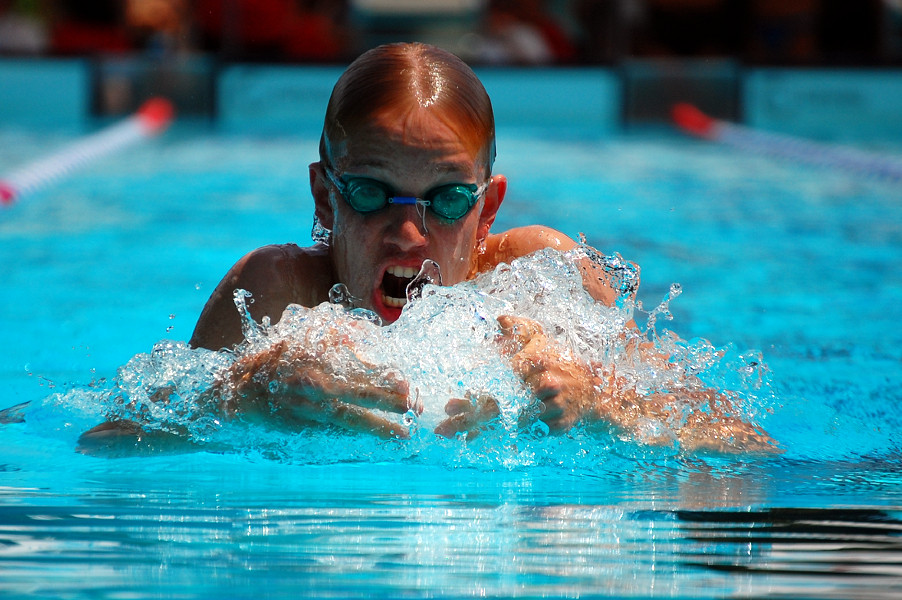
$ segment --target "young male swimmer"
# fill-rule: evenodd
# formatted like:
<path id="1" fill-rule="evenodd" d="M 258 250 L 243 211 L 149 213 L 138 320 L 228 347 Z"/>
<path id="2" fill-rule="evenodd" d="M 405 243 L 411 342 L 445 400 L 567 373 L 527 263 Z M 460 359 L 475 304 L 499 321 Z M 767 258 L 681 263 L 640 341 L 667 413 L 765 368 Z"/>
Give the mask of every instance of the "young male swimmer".
<path id="1" fill-rule="evenodd" d="M 263 247 L 244 257 L 229 271 L 204 308 L 190 344 L 215 350 L 243 341 L 239 316 L 234 307 L 233 293 L 238 287 L 253 293 L 252 315 L 258 320 L 267 315 L 275 321 L 290 302 L 310 307 L 329 300 L 329 290 L 337 283 L 343 283 L 358 306 L 373 310 L 387 323 L 397 320 L 406 301 L 405 288 L 427 258 L 439 264 L 443 285 L 453 285 L 512 259 L 549 246 L 563 251 L 575 247 L 575 241 L 549 228 L 527 227 L 493 235 L 489 231 L 505 195 L 507 179 L 492 172 L 495 150 L 494 118 L 489 97 L 474 73 L 457 56 L 424 44 L 400 44 L 378 47 L 355 60 L 336 83 L 327 108 L 320 146 L 320 160 L 308 167 L 317 223 L 328 231 L 328 241 L 306 248 L 289 245 Z M 611 303 L 616 296 L 612 289 L 599 285 L 593 291 L 601 301 Z"/>
<path id="2" fill-rule="evenodd" d="M 389 324 L 398 319 L 406 302 L 406 287 L 428 259 L 438 264 L 442 285 L 453 285 L 542 248 L 570 251 L 577 243 L 563 234 L 546 227 L 531 226 L 494 234 L 489 232 L 505 196 L 507 179 L 492 172 L 495 150 L 494 118 L 489 97 L 473 71 L 457 57 L 433 46 L 413 43 L 381 46 L 363 54 L 338 79 L 328 103 L 320 146 L 320 160 L 308 166 L 320 242 L 304 249 L 292 244 L 265 246 L 243 257 L 226 275 L 204 307 L 189 344 L 213 350 L 232 347 L 243 340 L 241 320 L 234 303 L 234 290 L 243 288 L 253 295 L 250 314 L 258 323 L 266 317 L 276 323 L 289 303 L 310 307 L 329 301 L 331 288 L 341 282 L 358 307 L 371 309 Z M 405 435 L 406 429 L 371 412 L 370 407 L 402 414 L 411 408 L 407 383 L 398 379 L 345 381 L 326 375 L 322 359 L 309 349 L 280 343 L 261 353 L 239 359 L 214 392 L 228 398 L 229 409 L 242 410 L 236 403 L 272 405 L 296 422 L 318 422 L 385 435 Z M 644 415 L 665 413 L 668 399 L 640 397 L 610 381 L 602 381 L 592 368 L 556 348 L 537 323 L 512 316 L 499 319 L 499 348 L 541 404 L 539 418 L 556 434 L 584 421 L 601 421 L 627 429 Z M 766 434 L 737 418 L 706 415 L 676 431 L 684 447 L 726 449 L 723 439 L 733 440 L 737 449 L 763 449 L 772 442 Z M 497 415 L 497 406 L 491 398 L 476 401 L 453 399 L 446 406 L 448 417 L 435 431 L 449 437 L 461 432 L 473 432 Z M 581 267 L 586 290 L 598 301 L 610 305 L 619 297 L 606 273 L 588 260 Z M 295 384 L 275 393 L 259 384 L 262 374 L 291 379 Z M 112 427 L 104 424 L 86 435 L 106 435 Z"/>

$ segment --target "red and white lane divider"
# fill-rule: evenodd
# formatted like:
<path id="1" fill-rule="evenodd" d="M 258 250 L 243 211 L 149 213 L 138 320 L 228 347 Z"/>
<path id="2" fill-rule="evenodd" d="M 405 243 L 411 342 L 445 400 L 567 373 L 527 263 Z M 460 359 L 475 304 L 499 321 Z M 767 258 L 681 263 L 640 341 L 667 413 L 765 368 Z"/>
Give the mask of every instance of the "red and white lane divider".
<path id="1" fill-rule="evenodd" d="M 0 177 L 0 207 L 12 205 L 19 198 L 57 181 L 83 165 L 133 144 L 163 132 L 172 122 L 174 115 L 174 108 L 169 100 L 162 98 L 153 98 L 144 103 L 135 114 L 116 124 L 82 138 L 52 154 L 27 164 Z"/>
<path id="2" fill-rule="evenodd" d="M 812 165 L 845 171 L 853 174 L 902 182 L 902 159 L 858 150 L 837 145 L 822 144 L 786 135 L 764 132 L 711 117 L 691 104 L 681 103 L 674 106 L 672 110 L 673 121 L 680 129 L 694 136 L 725 144 L 748 151 L 780 158 L 789 159 Z"/>

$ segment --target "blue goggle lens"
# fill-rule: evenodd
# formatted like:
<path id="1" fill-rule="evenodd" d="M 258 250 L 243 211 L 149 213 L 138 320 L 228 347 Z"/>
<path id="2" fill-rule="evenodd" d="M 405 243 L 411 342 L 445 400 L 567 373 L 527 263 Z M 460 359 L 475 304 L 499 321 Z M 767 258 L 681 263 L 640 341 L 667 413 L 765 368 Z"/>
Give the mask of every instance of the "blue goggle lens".
<path id="1" fill-rule="evenodd" d="M 459 219 L 465 215 L 478 202 L 479 192 L 479 186 L 472 184 L 448 184 L 431 189 L 423 198 L 428 209 L 441 218 L 451 221 Z M 348 204 L 355 210 L 361 213 L 368 213 L 375 212 L 384 208 L 396 197 L 394 191 L 388 186 L 380 181 L 366 178 L 351 178 L 346 182 L 341 182 L 341 192 Z"/>

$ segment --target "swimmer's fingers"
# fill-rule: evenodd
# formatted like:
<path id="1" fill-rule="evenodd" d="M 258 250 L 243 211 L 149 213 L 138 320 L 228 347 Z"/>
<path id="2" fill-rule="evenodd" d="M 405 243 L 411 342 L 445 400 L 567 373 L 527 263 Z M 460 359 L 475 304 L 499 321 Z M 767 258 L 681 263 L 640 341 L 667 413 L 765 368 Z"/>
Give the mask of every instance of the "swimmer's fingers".
<path id="1" fill-rule="evenodd" d="M 344 401 L 364 408 L 377 409 L 400 414 L 413 410 L 418 414 L 422 412 L 422 405 L 410 399 L 409 383 L 397 372 L 378 367 L 357 356 L 357 363 L 351 372 L 333 372 L 322 368 L 317 364 L 305 370 L 313 380 L 315 387 L 328 397 L 336 397 Z"/>
<path id="2" fill-rule="evenodd" d="M 363 379 L 345 383 L 341 379 L 333 378 L 324 383 L 322 388 L 324 392 L 340 398 L 344 401 L 364 408 L 377 409 L 400 414 L 413 410 L 418 414 L 422 413 L 423 407 L 417 398 L 410 398 L 409 384 L 398 376 L 389 376 L 376 379 Z"/>
<path id="3" fill-rule="evenodd" d="M 140 424 L 129 420 L 119 420 L 102 423 L 83 433 L 78 439 L 76 451 L 83 454 L 94 456 L 103 456 L 108 458 L 138 456 L 165 453 L 181 453 L 202 448 L 187 436 L 179 433 L 158 430 L 154 431 L 144 429 Z"/>
<path id="4" fill-rule="evenodd" d="M 706 451 L 729 454 L 744 453 L 756 453 L 771 454 L 783 452 L 776 441 L 760 427 L 732 416 L 721 416 L 714 418 L 704 412 L 694 412 L 677 434 L 682 448 L 689 451 Z"/>
<path id="5" fill-rule="evenodd" d="M 589 365 L 564 352 L 549 340 L 541 324 L 533 320 L 510 316 L 500 316 L 498 320 L 502 334 L 500 340 L 503 349 L 511 350 L 510 363 L 513 370 L 533 393 L 542 407 L 539 417 L 549 428 L 552 433 L 566 432 L 591 411 L 596 392 L 595 387 L 597 379 Z"/>
<path id="6" fill-rule="evenodd" d="M 477 398 L 474 412 L 476 421 L 481 424 L 485 424 L 497 418 L 500 414 L 500 408 L 497 401 L 493 397 L 486 395 L 482 395 Z"/>
<path id="7" fill-rule="evenodd" d="M 440 422 L 434 429 L 434 433 L 449 439 L 453 438 L 459 433 L 468 433 L 474 424 L 470 414 L 462 413 L 448 418 Z M 467 436 L 472 439 L 472 434 Z"/>
<path id="8" fill-rule="evenodd" d="M 598 379 L 588 365 L 571 357 L 560 354 L 543 342 L 533 348 L 534 339 L 519 353 L 512 358 L 512 367 L 540 403 L 541 410 L 537 417 L 548 426 L 551 433 L 562 433 L 567 431 L 583 418 L 594 419 L 598 411 L 596 407 L 600 396 L 597 389 Z"/>
<path id="9" fill-rule="evenodd" d="M 332 425 L 349 431 L 370 434 L 385 439 L 407 439 L 409 435 L 408 429 L 400 424 L 394 423 L 371 412 L 361 407 L 334 399 L 322 401 L 309 401 L 300 399 L 292 403 L 281 406 L 279 410 L 288 424 L 296 427 L 308 425 L 312 422 L 325 425 Z"/>
<path id="10" fill-rule="evenodd" d="M 518 342 L 515 351 L 510 354 L 509 361 L 514 373 L 522 380 L 526 381 L 548 371 L 554 362 L 560 358 L 558 350 L 553 347 L 544 334 L 536 334 L 529 337 L 522 345 Z"/>
<path id="11" fill-rule="evenodd" d="M 357 377 L 345 378 L 314 368 L 302 368 L 281 376 L 273 385 L 273 389 L 278 390 L 279 394 L 292 394 L 306 397 L 312 400 L 325 400 L 329 398 L 339 398 L 343 401 L 364 408 L 377 409 L 400 414 L 413 410 L 419 414 L 422 410 L 422 405 L 416 400 L 411 400 L 408 383 L 397 374 L 390 373 L 377 377 Z"/>
<path id="12" fill-rule="evenodd" d="M 504 354 L 514 354 L 522 349 L 534 338 L 538 336 L 544 337 L 544 329 L 541 324 L 536 321 L 523 317 L 517 317 L 509 315 L 502 315 L 497 318 L 500 328 L 500 334 L 498 341 Z"/>
<path id="13" fill-rule="evenodd" d="M 250 355 L 242 356 L 233 363 L 226 372 L 223 382 L 237 390 L 246 387 L 252 386 L 262 378 L 272 379 L 284 362 L 283 358 L 287 353 L 289 349 L 287 342 L 281 341 L 263 350 Z"/>
<path id="14" fill-rule="evenodd" d="M 372 434 L 384 439 L 409 439 L 408 429 L 400 424 L 394 423 L 371 412 L 361 407 L 338 401 L 331 406 L 330 422 L 334 425 L 350 431 Z"/>
<path id="15" fill-rule="evenodd" d="M 438 424 L 434 430 L 436 434 L 448 438 L 452 438 L 459 434 L 466 434 L 468 439 L 473 439 L 478 436 L 483 428 L 500 415 L 500 410 L 497 402 L 494 398 L 487 396 L 481 396 L 474 402 L 470 399 L 452 399 L 446 405 L 445 410 L 449 417 Z"/>
<path id="16" fill-rule="evenodd" d="M 565 390 L 560 379 L 548 371 L 544 371 L 524 380 L 540 403 L 541 408 L 539 418 L 550 426 L 564 415 L 568 406 L 567 401 L 563 396 Z"/>
<path id="17" fill-rule="evenodd" d="M 446 403 L 445 410 L 446 414 L 451 417 L 473 412 L 474 408 L 472 401 L 468 399 L 460 398 L 453 398 Z"/>
<path id="18" fill-rule="evenodd" d="M 580 402 L 568 395 L 572 392 L 567 387 L 565 382 L 557 375 L 548 371 L 546 371 L 526 379 L 525 383 L 529 386 L 540 403 L 540 411 L 537 418 L 548 426 L 550 433 L 555 434 L 564 433 L 573 427 L 581 417 Z"/>
<path id="19" fill-rule="evenodd" d="M 409 385 L 397 372 L 381 369 L 356 356 L 349 369 L 336 370 L 334 364 L 328 356 L 312 352 L 302 345 L 290 344 L 284 340 L 254 354 L 240 358 L 229 370 L 218 390 L 226 395 L 230 392 L 240 398 L 272 400 L 283 394 L 303 396 L 312 399 L 337 398 L 367 408 L 373 408 L 401 414 L 418 407 L 409 403 Z"/>

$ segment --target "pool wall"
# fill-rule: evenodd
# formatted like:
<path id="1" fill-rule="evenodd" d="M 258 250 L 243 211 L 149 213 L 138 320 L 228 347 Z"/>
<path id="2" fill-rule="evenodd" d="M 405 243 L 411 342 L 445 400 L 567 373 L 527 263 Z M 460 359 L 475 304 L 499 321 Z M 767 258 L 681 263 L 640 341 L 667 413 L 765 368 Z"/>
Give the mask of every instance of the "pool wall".
<path id="1" fill-rule="evenodd" d="M 716 117 L 739 121 L 757 128 L 819 139 L 902 140 L 902 70 L 861 69 L 749 68 L 730 60 L 636 61 L 609 68 L 477 68 L 494 102 L 497 122 L 502 126 L 584 131 L 588 135 L 611 135 L 625 130 L 666 124 L 669 106 L 678 101 L 690 101 Z M 183 117 L 208 121 L 226 133 L 316 135 L 321 127 L 322 112 L 335 79 L 343 71 L 341 66 L 290 66 L 237 64 L 223 65 L 202 57 L 174 63 L 159 63 L 144 59 L 0 60 L 0 78 L 5 92 L 0 96 L 0 126 L 34 129 L 90 129 L 98 120 L 97 116 L 131 108 L 141 99 L 157 93 L 173 97 Z"/>

